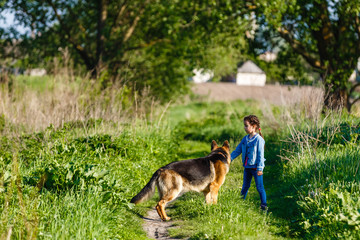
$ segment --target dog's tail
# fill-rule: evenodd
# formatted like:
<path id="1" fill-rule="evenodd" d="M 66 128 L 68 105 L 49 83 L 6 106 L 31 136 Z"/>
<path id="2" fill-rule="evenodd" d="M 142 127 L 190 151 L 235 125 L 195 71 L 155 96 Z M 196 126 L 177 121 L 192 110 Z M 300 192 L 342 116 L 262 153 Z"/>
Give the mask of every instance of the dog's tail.
<path id="1" fill-rule="evenodd" d="M 155 191 L 155 186 L 156 182 L 160 175 L 160 170 L 157 170 L 153 175 L 150 180 L 146 185 L 137 195 L 132 198 L 130 202 L 133 203 L 137 204 L 143 202 L 147 200 L 153 196 Z"/>

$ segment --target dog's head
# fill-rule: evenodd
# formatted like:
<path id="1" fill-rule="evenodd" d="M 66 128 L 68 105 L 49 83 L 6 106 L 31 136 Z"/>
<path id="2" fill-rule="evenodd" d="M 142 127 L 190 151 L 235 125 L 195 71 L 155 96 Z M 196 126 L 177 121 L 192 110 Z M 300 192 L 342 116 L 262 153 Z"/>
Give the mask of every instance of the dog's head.
<path id="1" fill-rule="evenodd" d="M 212 151 L 217 151 L 222 152 L 225 156 L 227 159 L 229 164 L 231 162 L 230 155 L 230 146 L 228 141 L 226 140 L 221 147 L 218 146 L 215 140 L 212 140 L 211 147 L 211 151 L 214 152 Z"/>

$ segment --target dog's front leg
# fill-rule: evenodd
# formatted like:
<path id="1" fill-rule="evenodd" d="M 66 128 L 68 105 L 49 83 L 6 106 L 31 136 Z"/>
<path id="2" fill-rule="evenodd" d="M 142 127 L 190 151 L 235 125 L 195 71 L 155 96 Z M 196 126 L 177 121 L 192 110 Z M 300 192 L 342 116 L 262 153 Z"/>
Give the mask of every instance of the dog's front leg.
<path id="1" fill-rule="evenodd" d="M 218 192 L 225 180 L 225 176 L 227 172 L 228 169 L 227 169 L 225 164 L 220 161 L 217 161 L 215 164 L 215 177 L 214 181 L 210 184 L 210 188 L 211 198 L 212 203 L 217 204 L 218 194 Z"/>
<path id="2" fill-rule="evenodd" d="M 216 204 L 217 204 L 217 202 L 218 192 L 220 187 L 218 183 L 216 182 L 212 182 L 214 183 L 211 183 L 210 187 L 211 203 Z"/>

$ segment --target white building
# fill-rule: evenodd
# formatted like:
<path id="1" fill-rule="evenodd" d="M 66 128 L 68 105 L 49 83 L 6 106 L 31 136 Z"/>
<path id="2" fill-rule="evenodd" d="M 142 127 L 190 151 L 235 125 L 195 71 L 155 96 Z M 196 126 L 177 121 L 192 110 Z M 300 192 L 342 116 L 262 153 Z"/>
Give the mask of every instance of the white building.
<path id="1" fill-rule="evenodd" d="M 194 75 L 192 78 L 193 82 L 198 83 L 203 83 L 209 81 L 213 78 L 214 74 L 211 70 L 198 69 L 194 69 L 193 71 Z"/>
<path id="2" fill-rule="evenodd" d="M 266 80 L 266 76 L 265 72 L 256 65 L 253 61 L 249 60 L 248 60 L 239 67 L 237 71 L 236 80 L 236 84 L 238 85 L 259 86 L 265 86 Z"/>
<path id="3" fill-rule="evenodd" d="M 47 72 L 45 69 L 41 68 L 37 68 L 33 69 L 29 69 L 25 71 L 25 74 L 31 76 L 44 76 L 48 73 Z"/>
<path id="4" fill-rule="evenodd" d="M 259 59 L 260 59 L 267 62 L 272 62 L 276 60 L 277 58 L 277 54 L 269 51 L 266 51 L 266 52 L 260 55 L 259 54 Z"/>

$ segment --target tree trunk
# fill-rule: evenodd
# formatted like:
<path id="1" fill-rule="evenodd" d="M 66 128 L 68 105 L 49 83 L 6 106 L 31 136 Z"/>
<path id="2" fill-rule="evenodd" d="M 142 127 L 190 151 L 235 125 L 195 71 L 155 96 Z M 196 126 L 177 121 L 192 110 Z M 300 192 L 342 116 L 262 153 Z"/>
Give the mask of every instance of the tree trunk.
<path id="1" fill-rule="evenodd" d="M 347 104 L 348 102 L 347 78 L 348 76 L 343 73 L 347 71 L 333 71 L 328 69 L 328 75 L 327 77 L 323 76 L 324 81 L 325 85 L 324 106 L 326 108 L 334 110 L 339 110 L 345 107 L 348 108 Z"/>
<path id="2" fill-rule="evenodd" d="M 107 0 L 98 0 L 98 9 L 99 7 L 98 13 L 97 32 L 97 37 L 96 56 L 96 69 L 95 73 L 98 74 L 100 73 L 102 66 L 102 58 L 104 51 L 104 41 L 105 43 L 104 29 L 107 17 Z"/>
<path id="3" fill-rule="evenodd" d="M 334 88 L 330 88 L 326 86 L 325 89 L 324 103 L 324 107 L 329 108 L 327 109 L 337 110 L 341 109 L 345 106 L 348 110 L 347 102 L 348 94 L 346 89 Z"/>

